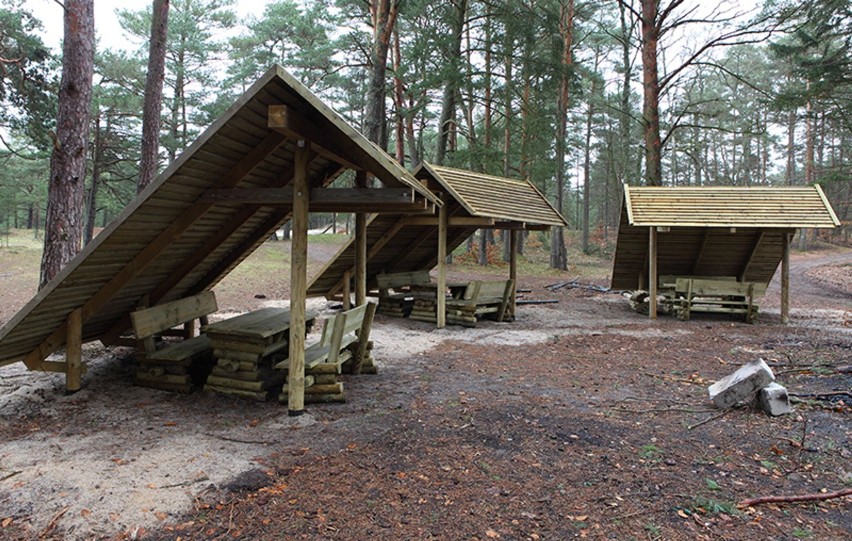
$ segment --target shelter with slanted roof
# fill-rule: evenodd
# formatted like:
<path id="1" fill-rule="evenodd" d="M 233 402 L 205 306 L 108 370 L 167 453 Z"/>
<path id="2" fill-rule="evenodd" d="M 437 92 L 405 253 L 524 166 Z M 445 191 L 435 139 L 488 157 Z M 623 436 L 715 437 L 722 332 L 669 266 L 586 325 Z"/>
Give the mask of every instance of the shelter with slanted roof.
<path id="1" fill-rule="evenodd" d="M 513 247 L 510 265 L 510 279 L 517 280 L 516 252 L 517 232 L 523 230 L 546 230 L 553 226 L 566 226 L 565 220 L 540 191 L 527 181 L 494 176 L 458 169 L 422 163 L 413 174 L 431 193 L 435 193 L 442 201 L 438 215 L 383 214 L 371 217 L 366 227 L 366 244 L 359 248 L 356 238 L 343 247 L 316 276 L 308 286 L 308 296 L 323 296 L 327 298 L 348 297 L 359 249 L 365 251 L 367 284 L 375 284 L 376 274 L 431 270 L 437 265 L 438 291 L 444 291 L 446 283 L 445 259 L 447 253 L 453 250 L 478 229 L 489 228 L 511 230 Z M 443 295 L 438 295 L 437 326 L 444 327 Z"/>
<path id="2" fill-rule="evenodd" d="M 613 289 L 649 289 L 651 317 L 656 317 L 656 296 L 659 276 L 668 275 L 714 277 L 735 277 L 740 282 L 769 283 L 781 263 L 782 271 L 782 321 L 787 323 L 789 316 L 789 246 L 796 228 L 832 228 L 841 225 L 819 185 L 802 187 L 633 187 L 625 185 L 623 203 L 611 284 Z"/>
<path id="3" fill-rule="evenodd" d="M 0 330 L 0 366 L 21 361 L 30 369 L 65 373 L 67 390 L 79 390 L 85 367 L 82 363 L 81 343 L 99 340 L 108 345 L 121 343 L 121 335 L 131 327 L 130 313 L 139 308 L 191 296 L 213 287 L 285 222 L 293 219 L 289 410 L 295 415 L 303 410 L 305 298 L 307 255 L 307 218 L 309 212 L 357 212 L 357 243 L 362 245 L 366 213 L 433 213 L 442 202 L 388 155 L 366 139 L 279 66 L 272 67 L 149 186 L 131 202 L 125 210 Z M 330 184 L 346 169 L 356 170 L 356 187 L 330 189 Z M 354 265 L 363 289 L 365 260 L 359 258 Z M 65 346 L 66 361 L 48 360 L 48 356 Z M 381 187 L 368 187 L 367 174 L 381 181 Z"/>

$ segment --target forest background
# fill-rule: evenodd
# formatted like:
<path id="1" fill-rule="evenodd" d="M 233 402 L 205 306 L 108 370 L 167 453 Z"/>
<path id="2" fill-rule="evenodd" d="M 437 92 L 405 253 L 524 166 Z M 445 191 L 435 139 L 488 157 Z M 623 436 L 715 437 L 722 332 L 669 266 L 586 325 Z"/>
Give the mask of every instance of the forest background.
<path id="1" fill-rule="evenodd" d="M 767 186 L 821 184 L 844 226 L 829 235 L 833 242 L 849 243 L 852 197 L 852 10 L 847 0 L 768 0 L 749 9 L 734 1 L 709 6 L 683 0 L 516 0 L 338 0 L 269 2 L 261 15 L 238 19 L 234 0 L 170 0 L 157 168 L 165 168 L 272 63 L 281 64 L 370 138 L 410 169 L 422 160 L 531 181 L 561 210 L 587 253 L 610 250 L 618 223 L 623 184 L 679 186 Z M 37 237 L 44 230 L 50 180 L 50 156 L 57 146 L 56 123 L 63 57 L 44 43 L 42 23 L 26 2 L 3 0 L 0 9 L 0 229 L 29 228 Z M 120 27 L 108 30 L 125 38 L 130 47 L 96 46 L 84 184 L 83 243 L 115 217 L 137 193 L 152 6 L 141 9 L 116 9 Z M 551 266 L 565 269 L 564 232 L 557 230 L 543 240 L 551 250 Z M 486 265 L 498 239 L 482 233 L 467 246 Z M 315 215 L 314 226 L 337 221 L 337 216 Z M 804 250 L 815 233 L 802 232 L 798 246 Z"/>

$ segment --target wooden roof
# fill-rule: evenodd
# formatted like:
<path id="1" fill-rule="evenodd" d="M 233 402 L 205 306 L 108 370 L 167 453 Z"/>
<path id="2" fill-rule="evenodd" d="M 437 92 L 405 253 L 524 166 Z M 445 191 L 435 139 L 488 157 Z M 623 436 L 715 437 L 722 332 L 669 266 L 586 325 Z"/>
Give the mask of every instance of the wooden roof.
<path id="1" fill-rule="evenodd" d="M 414 174 L 417 178 L 434 177 L 465 209 L 471 216 L 486 217 L 508 221 L 541 225 L 560 226 L 568 225 L 564 219 L 539 190 L 528 181 L 495 176 L 458 169 L 423 163 Z"/>
<path id="2" fill-rule="evenodd" d="M 448 217 L 448 251 L 452 251 L 479 228 L 532 229 L 547 229 L 553 225 L 567 225 L 562 217 L 533 185 L 527 182 L 486 175 L 423 163 L 413 174 L 432 192 L 442 194 Z M 367 285 L 371 288 L 376 274 L 430 270 L 437 264 L 438 228 L 437 217 L 385 214 L 369 218 L 367 228 Z M 308 296 L 324 296 L 331 298 L 342 291 L 345 272 L 351 272 L 354 277 L 355 253 L 354 238 L 350 240 L 308 284 Z"/>
<path id="3" fill-rule="evenodd" d="M 625 187 L 625 194 L 612 273 L 611 287 L 615 289 L 638 289 L 640 277 L 648 275 L 648 227 L 657 227 L 657 261 L 658 275 L 733 276 L 741 280 L 769 284 L 781 261 L 783 245 L 797 228 L 835 227 L 839 222 L 819 186 L 790 188 L 740 188 L 736 187 L 690 188 Z"/>
<path id="4" fill-rule="evenodd" d="M 30 366 L 65 344 L 65 323 L 71 311 L 82 309 L 84 342 L 99 339 L 109 343 L 130 327 L 129 315 L 145 298 L 150 306 L 210 289 L 290 218 L 293 191 L 286 188 L 294 176 L 294 151 L 299 140 L 309 140 L 312 152 L 308 170 L 313 211 L 375 210 L 378 193 L 391 209 L 423 212 L 441 202 L 408 172 L 360 134 L 279 66 L 273 66 L 217 121 L 127 207 L 125 211 L 97 237 L 0 330 L 0 366 L 23 359 Z M 387 189 L 372 189 L 369 198 L 359 189 L 331 189 L 325 188 L 346 168 L 363 169 L 378 178 Z"/>
<path id="5" fill-rule="evenodd" d="M 747 227 L 776 228 L 831 228 L 841 225 L 819 185 L 800 187 L 633 187 L 624 185 L 625 203 L 631 225 L 644 226 Z"/>

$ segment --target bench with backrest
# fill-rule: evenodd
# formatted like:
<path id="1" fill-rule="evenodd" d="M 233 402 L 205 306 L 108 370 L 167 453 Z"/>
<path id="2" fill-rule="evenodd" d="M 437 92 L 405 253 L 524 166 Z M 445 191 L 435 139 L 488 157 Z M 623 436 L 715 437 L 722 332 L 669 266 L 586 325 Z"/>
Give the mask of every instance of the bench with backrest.
<path id="1" fill-rule="evenodd" d="M 400 317 L 406 317 L 411 309 L 415 295 L 414 289 L 431 283 L 430 271 L 418 271 L 395 273 L 383 273 L 375 276 L 376 286 L 379 291 L 379 303 L 377 311 L 382 314 Z"/>
<path id="2" fill-rule="evenodd" d="M 371 357 L 369 335 L 377 305 L 368 302 L 355 308 L 334 315 L 325 321 L 321 337 L 319 341 L 306 348 L 305 353 L 305 403 L 344 402 L 345 396 L 340 375 L 345 372 L 358 374 L 363 371 L 374 373 L 375 366 Z M 289 387 L 285 382 L 278 400 L 285 403 L 288 399 Z M 275 365 L 276 369 L 289 370 L 289 358 Z"/>
<path id="3" fill-rule="evenodd" d="M 135 379 L 137 385 L 179 392 L 191 392 L 195 375 L 196 383 L 201 383 L 212 366 L 212 347 L 209 339 L 205 334 L 195 335 L 195 322 L 199 319 L 201 329 L 208 323 L 207 316 L 218 309 L 214 293 L 210 290 L 200 294 L 148 308 L 144 308 L 131 313 L 131 320 L 137 344 L 137 357 L 139 364 Z M 178 331 L 174 329 L 180 326 L 184 327 Z"/>
<path id="4" fill-rule="evenodd" d="M 447 323 L 474 327 L 478 318 L 485 316 L 500 322 L 504 321 L 508 315 L 508 310 L 514 285 L 513 280 L 500 280 L 496 281 L 472 281 L 459 299 L 447 299 L 446 304 L 446 317 Z"/>
<path id="5" fill-rule="evenodd" d="M 743 315 L 746 323 L 754 323 L 758 315 L 758 307 L 756 300 L 765 293 L 766 285 L 761 283 L 749 282 L 741 282 L 719 279 L 680 278 L 676 280 L 674 306 L 675 313 L 681 320 L 688 320 L 693 312 L 725 313 Z"/>

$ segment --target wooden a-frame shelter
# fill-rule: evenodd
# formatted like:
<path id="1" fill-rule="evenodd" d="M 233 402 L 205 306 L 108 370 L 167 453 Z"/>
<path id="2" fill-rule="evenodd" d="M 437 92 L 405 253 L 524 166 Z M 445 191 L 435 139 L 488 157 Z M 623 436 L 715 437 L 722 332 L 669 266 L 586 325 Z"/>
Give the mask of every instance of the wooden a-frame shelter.
<path id="1" fill-rule="evenodd" d="M 518 232 L 524 230 L 546 230 L 553 226 L 567 226 L 566 221 L 539 190 L 528 181 L 500 177 L 453 168 L 423 163 L 412 173 L 424 186 L 442 200 L 437 215 L 416 216 L 402 213 L 388 213 L 371 217 L 366 227 L 366 245 L 358 247 L 355 239 L 343 246 L 309 284 L 308 295 L 330 298 L 348 298 L 359 250 L 365 250 L 360 257 L 368 262 L 366 270 L 368 287 L 374 286 L 376 274 L 431 270 L 437 266 L 437 291 L 446 291 L 446 255 L 462 243 L 478 229 L 510 229 L 512 246 L 509 273 L 512 280 L 517 279 L 517 256 L 515 247 Z M 445 326 L 444 296 L 437 295 L 437 327 Z M 511 295 L 512 311 L 514 311 L 514 295 Z"/>
<path id="2" fill-rule="evenodd" d="M 67 390 L 79 390 L 83 372 L 81 344 L 97 340 L 109 345 L 122 343 L 122 336 L 131 326 L 129 314 L 136 309 L 194 295 L 214 286 L 288 220 L 292 219 L 290 380 L 289 411 L 296 416 L 304 407 L 304 352 L 308 212 L 356 212 L 356 244 L 364 246 L 367 213 L 433 213 L 442 202 L 381 149 L 371 143 L 279 66 L 273 66 L 103 231 L 0 330 L 0 366 L 23 361 L 29 369 L 65 373 Z M 356 187 L 330 189 L 329 185 L 346 169 L 356 170 Z M 361 302 L 365 299 L 365 259 L 357 260 L 354 268 Z M 49 355 L 65 347 L 66 361 L 47 360 Z M 368 187 L 368 174 L 378 180 L 382 187 Z"/>
<path id="3" fill-rule="evenodd" d="M 781 264 L 781 319 L 785 324 L 789 319 L 789 245 L 797 228 L 834 228 L 841 224 L 819 185 L 800 187 L 633 187 L 625 185 L 621 217 L 611 283 L 612 289 L 647 289 L 650 294 L 650 317 L 656 318 L 658 277 L 665 275 L 713 277 L 734 277 L 740 282 L 768 284 Z"/>

